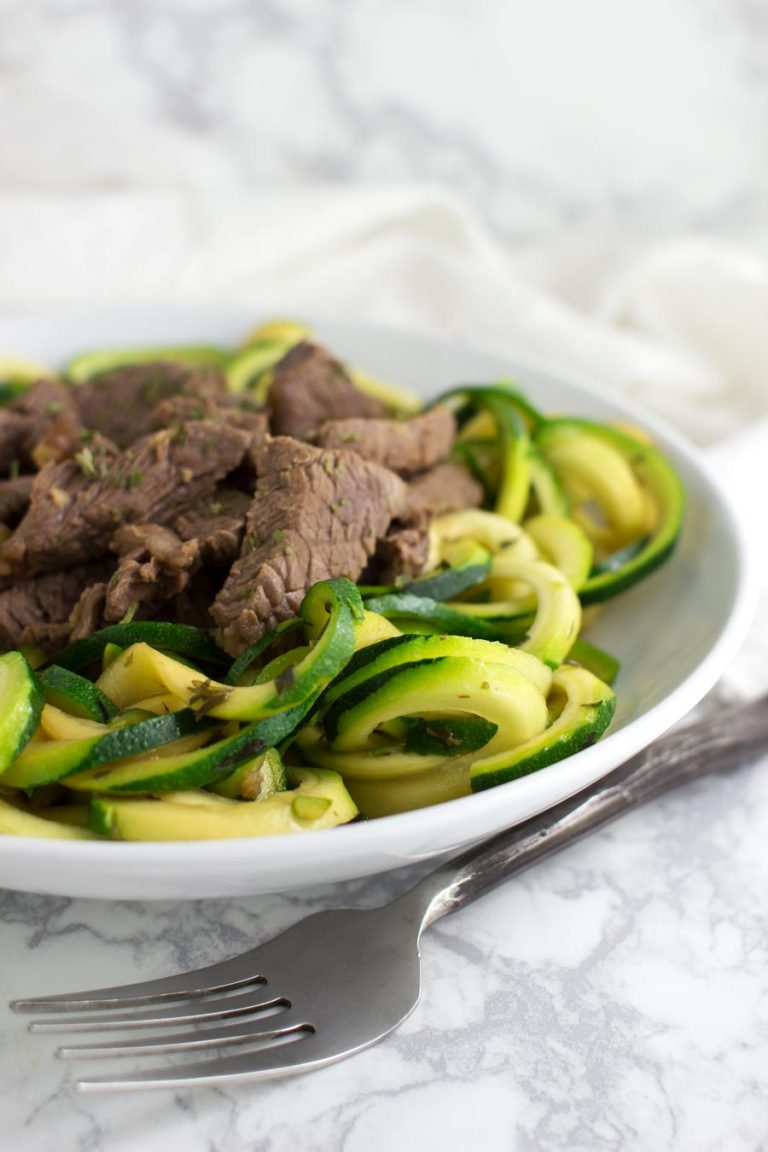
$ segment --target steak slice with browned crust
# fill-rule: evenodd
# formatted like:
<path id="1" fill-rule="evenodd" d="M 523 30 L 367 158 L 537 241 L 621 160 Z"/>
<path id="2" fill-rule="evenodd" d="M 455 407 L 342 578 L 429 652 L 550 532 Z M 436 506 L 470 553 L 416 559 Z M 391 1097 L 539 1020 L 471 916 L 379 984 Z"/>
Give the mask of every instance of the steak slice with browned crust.
<path id="1" fill-rule="evenodd" d="M 174 523 L 174 530 L 183 541 L 196 540 L 199 546 L 201 563 L 206 568 L 223 568 L 231 565 L 240 554 L 245 529 L 246 517 L 253 498 L 240 490 L 221 487 L 213 492 L 210 498 L 201 502 L 178 517 Z"/>
<path id="2" fill-rule="evenodd" d="M 442 462 L 411 479 L 407 489 L 405 511 L 380 541 L 363 578 L 366 583 L 383 584 L 399 584 L 421 575 L 427 563 L 429 551 L 429 529 L 431 521 L 436 516 L 478 506 L 482 503 L 483 489 L 460 462 Z"/>
<path id="3" fill-rule="evenodd" d="M 327 421 L 321 425 L 315 442 L 327 448 L 344 448 L 357 452 L 366 460 L 380 464 L 402 474 L 420 472 L 445 459 L 452 449 L 456 433 L 456 422 L 452 412 L 444 406 L 440 405 L 408 420 L 347 418 Z"/>
<path id="4" fill-rule="evenodd" d="M 203 368 L 173 361 L 156 361 L 114 368 L 97 374 L 82 384 L 73 386 L 72 393 L 84 426 L 99 432 L 123 449 L 158 426 L 154 414 L 155 407 L 166 398 L 182 394 L 192 398 L 212 397 L 225 392 L 226 382 L 221 372 L 214 368 Z"/>
<path id="5" fill-rule="evenodd" d="M 123 523 L 154 522 L 162 524 L 173 523 L 176 517 L 210 495 L 221 480 L 239 466 L 250 444 L 250 435 L 240 429 L 203 420 L 151 434 L 116 456 L 100 443 L 81 452 L 75 460 L 46 466 L 35 480 L 29 510 L 11 538 L 0 549 L 0 574 L 21 573 L 30 574 L 67 567 L 107 554 L 112 533 Z"/>
<path id="6" fill-rule="evenodd" d="M 401 525 L 396 521 L 387 533 L 379 542 L 366 575 L 370 582 L 388 585 L 397 584 L 419 576 L 425 567 L 429 552 L 429 532 L 427 524 L 409 524 Z"/>
<path id="7" fill-rule="evenodd" d="M 324 421 L 349 417 L 373 418 L 387 416 L 386 407 L 379 401 L 358 389 L 342 366 L 325 348 L 303 341 L 290 350 L 274 369 L 267 402 L 272 430 L 275 434 L 291 436 L 301 440 L 312 440 Z"/>
<path id="8" fill-rule="evenodd" d="M 70 633 L 69 617 L 80 598 L 84 588 L 103 578 L 109 569 L 102 562 L 94 565 L 83 565 L 60 572 L 50 573 L 16 581 L 13 585 L 0 593 L 0 651 L 16 649 L 21 645 L 33 645 L 51 653 L 66 644 Z"/>
<path id="9" fill-rule="evenodd" d="M 107 581 L 99 581 L 88 586 L 82 593 L 71 613 L 69 619 L 69 641 L 73 642 L 85 638 L 105 626 L 104 609 L 107 591 Z"/>
<path id="10" fill-rule="evenodd" d="M 180 395 L 163 400 L 156 408 L 154 414 L 155 428 L 182 427 L 191 420 L 208 419 L 238 428 L 250 435 L 250 442 L 242 462 L 241 473 L 235 481 L 252 493 L 256 477 L 256 460 L 269 432 L 269 423 L 266 411 L 257 407 L 249 397 L 232 395 L 205 398 Z"/>
<path id="11" fill-rule="evenodd" d="M 356 581 L 393 518 L 402 511 L 407 488 L 395 474 L 375 464 L 369 464 L 352 452 L 322 450 L 282 436 L 267 442 L 259 464 L 259 481 L 248 515 L 243 550 L 211 608 L 224 648 L 235 656 L 278 623 L 295 615 L 307 590 L 318 581 L 342 575 Z"/>
<path id="12" fill-rule="evenodd" d="M 118 566 L 108 583 L 104 607 L 104 619 L 110 622 L 121 621 L 128 613 L 139 618 L 150 618 L 159 611 L 164 603 L 176 596 L 187 587 L 191 575 L 199 564 L 200 550 L 197 540 L 183 541 L 170 529 L 154 523 L 125 524 L 115 532 L 110 548 L 120 556 Z"/>
<path id="13" fill-rule="evenodd" d="M 34 478 L 31 474 L 7 479 L 0 480 L 0 524 L 11 528 L 22 518 L 29 504 Z"/>
<path id="14" fill-rule="evenodd" d="M 57 436 L 66 446 L 66 451 L 59 450 L 56 459 L 62 459 L 76 449 L 80 421 L 72 399 L 71 389 L 57 381 L 44 379 L 34 383 L 9 404 L 0 408 L 0 475 L 12 474 L 14 468 L 24 470 L 38 466 L 52 457 L 36 462 L 35 450 L 40 442 L 55 428 Z"/>
<path id="15" fill-rule="evenodd" d="M 478 507 L 482 504 L 484 493 L 481 485 L 468 471 L 464 465 L 458 462 L 446 461 L 412 478 L 408 484 L 405 519 L 409 521 L 429 520 L 433 517 L 465 509 Z"/>

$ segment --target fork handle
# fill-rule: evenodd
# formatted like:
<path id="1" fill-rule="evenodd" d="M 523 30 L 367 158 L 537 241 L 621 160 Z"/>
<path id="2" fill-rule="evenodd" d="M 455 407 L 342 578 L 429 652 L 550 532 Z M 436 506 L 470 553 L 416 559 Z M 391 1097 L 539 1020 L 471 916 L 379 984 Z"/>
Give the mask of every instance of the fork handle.
<path id="1" fill-rule="evenodd" d="M 421 918 L 422 928 L 475 900 L 510 876 L 521 871 L 635 807 L 679 785 L 710 773 L 732 769 L 768 751 L 768 695 L 749 703 L 730 707 L 661 739 L 589 787 L 548 810 L 469 849 L 443 865 L 398 899 Z"/>

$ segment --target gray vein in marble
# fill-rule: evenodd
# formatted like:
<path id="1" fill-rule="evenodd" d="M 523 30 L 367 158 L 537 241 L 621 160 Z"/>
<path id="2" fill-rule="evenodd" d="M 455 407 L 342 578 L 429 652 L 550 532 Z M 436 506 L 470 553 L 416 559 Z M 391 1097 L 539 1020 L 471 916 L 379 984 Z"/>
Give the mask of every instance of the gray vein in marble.
<path id="1" fill-rule="evenodd" d="M 516 158 L 514 142 L 527 121 L 534 127 L 542 114 L 534 87 L 529 106 L 505 108 L 507 71 L 514 68 L 514 45 L 521 21 L 517 2 L 509 5 L 503 23 L 488 0 L 473 5 L 475 24 L 488 23 L 487 68 L 497 86 L 479 84 L 457 67 L 451 84 L 476 111 L 466 124 L 456 123 L 444 77 L 435 75 L 437 97 L 427 107 L 419 94 L 391 84 L 399 65 L 390 41 L 382 45 L 386 65 L 373 77 L 365 67 L 366 43 L 391 21 L 408 17 L 407 32 L 423 55 L 425 77 L 430 75 L 430 60 L 456 45 L 445 36 L 452 22 L 471 9 L 457 0 L 437 7 L 426 2 L 384 7 L 376 0 L 362 0 L 353 6 L 339 2 L 212 0 L 208 3 L 39 2 L 23 4 L 3 4 L 10 35 L 0 44 L 0 93 L 26 116 L 32 131 L 44 122 L 40 81 L 50 92 L 50 106 L 62 119 L 74 167 L 26 148 L 26 137 L 5 133 L 5 162 L 0 171 L 7 186 L 86 187 L 126 184 L 246 188 L 303 183 L 418 179 L 447 182 L 508 237 L 517 239 L 582 225 L 593 218 L 669 229 L 681 223 L 717 228 L 765 218 L 768 184 L 765 127 L 768 123 L 768 33 L 762 5 L 752 0 L 675 1 L 667 10 L 674 36 L 686 36 L 685 52 L 708 51 L 708 39 L 721 41 L 723 98 L 733 100 L 720 127 L 707 135 L 713 157 L 741 125 L 740 105 L 754 118 L 754 146 L 750 172 L 729 174 L 728 160 L 711 170 L 727 177 L 712 191 L 682 154 L 675 171 L 642 170 L 654 148 L 639 137 L 635 160 L 629 152 L 600 176 L 591 170 L 589 134 L 563 108 L 560 146 L 543 130 L 539 153 Z M 91 53 L 79 102 L 72 103 L 71 70 L 52 46 L 63 35 L 67 54 L 81 42 Z M 87 159 L 74 125 L 80 109 L 124 145 L 93 150 Z M 291 83 L 277 89 L 273 78 L 262 87 L 259 70 L 270 54 L 291 70 Z M 508 145 L 495 134 L 493 147 L 480 136 L 483 121 L 509 118 Z M 678 115 L 689 117 L 692 140 L 701 130 L 692 111 L 682 103 Z M 584 141 L 583 155 L 577 164 L 570 138 Z M 661 20 L 661 8 L 654 2 L 647 20 Z M 134 154 L 146 134 L 146 162 Z M 564 48 L 552 36 L 552 59 Z M 592 49 L 582 47 L 587 74 Z M 685 77 L 685 54 L 680 57 L 681 85 Z M 639 116 L 641 94 L 629 109 Z M 313 131 L 302 128 L 309 114 Z M 617 140 L 626 127 L 616 122 Z"/>
<path id="2" fill-rule="evenodd" d="M 467 1122 L 477 1109 L 479 1132 L 492 1151 L 562 1149 L 572 1152 L 642 1152 L 650 1146 L 683 1152 L 757 1152 L 767 1125 L 761 1073 L 768 1055 L 768 947 L 764 903 L 768 864 L 759 830 L 768 812 L 767 762 L 730 779 L 707 781 L 636 813 L 430 929 L 423 943 L 424 992 L 421 1006 L 393 1037 L 351 1061 L 291 1082 L 109 1100 L 71 1097 L 68 1072 L 52 1061 L 50 1041 L 24 1035 L 17 1020 L 2 1021 L 16 1039 L 16 1060 L 0 1064 L 11 1101 L 6 1123 L 23 1152 L 51 1151 L 63 1124 L 78 1152 L 159 1152 L 171 1138 L 191 1150 L 288 1152 L 412 1148 L 436 1132 L 444 1149 L 463 1148 Z M 54 976 L 61 987 L 92 980 L 94 966 L 116 980 L 214 960 L 265 938 L 315 907 L 352 902 L 374 905 L 406 885 L 406 873 L 290 895 L 180 905 L 86 902 L 2 893 L 0 915 L 7 960 L 0 981 L 3 1000 Z M 390 1143 L 376 1135 L 383 1123 Z"/>

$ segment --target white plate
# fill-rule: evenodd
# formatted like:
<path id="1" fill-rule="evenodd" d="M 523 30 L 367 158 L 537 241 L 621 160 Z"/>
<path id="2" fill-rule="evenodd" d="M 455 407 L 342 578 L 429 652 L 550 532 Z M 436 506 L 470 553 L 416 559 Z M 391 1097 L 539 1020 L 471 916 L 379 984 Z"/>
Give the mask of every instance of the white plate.
<path id="1" fill-rule="evenodd" d="M 678 468 L 688 489 L 688 509 L 682 538 L 670 563 L 605 609 L 589 637 L 621 658 L 617 716 L 609 735 L 596 745 L 539 772 L 488 791 L 423 810 L 333 830 L 262 839 L 196 843 L 124 844 L 0 838 L 0 886 L 29 891 L 87 897 L 148 899 L 217 897 L 291 889 L 381 872 L 457 848 L 542 811 L 599 778 L 652 741 L 691 709 L 713 685 L 745 631 L 751 610 L 744 545 L 730 509 L 701 459 L 681 438 L 635 407 L 578 383 L 447 341 L 361 324 L 319 322 L 317 336 L 344 359 L 427 396 L 456 383 L 514 377 L 543 409 L 605 419 L 627 419 L 646 424 Z M 154 310 L 66 315 L 22 315 L 0 320 L 0 350 L 57 363 L 80 349 L 111 343 L 237 341 L 253 323 L 253 317 L 235 312 L 181 312 Z"/>

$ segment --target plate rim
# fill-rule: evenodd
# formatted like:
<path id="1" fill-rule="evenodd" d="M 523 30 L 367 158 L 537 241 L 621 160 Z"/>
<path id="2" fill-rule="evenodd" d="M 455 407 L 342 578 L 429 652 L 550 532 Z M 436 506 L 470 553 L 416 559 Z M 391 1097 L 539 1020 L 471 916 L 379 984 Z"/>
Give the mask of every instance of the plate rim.
<path id="1" fill-rule="evenodd" d="M 730 610 L 720 631 L 706 655 L 681 684 L 642 715 L 631 720 L 593 746 L 545 768 L 551 782 L 563 777 L 563 787 L 558 787 L 558 799 L 517 818 L 510 816 L 510 826 L 571 796 L 653 742 L 694 708 L 712 687 L 740 645 L 755 611 L 759 582 L 742 520 L 731 496 L 707 468 L 703 454 L 685 436 L 633 398 L 605 396 L 597 382 L 584 379 L 582 373 L 565 374 L 538 363 L 433 332 L 362 319 L 314 313 L 307 321 L 320 332 L 334 329 L 420 340 L 440 348 L 508 363 L 510 376 L 518 372 L 538 373 L 563 386 L 586 393 L 642 423 L 684 459 L 704 485 L 730 532 L 736 573 Z M 476 815 L 499 808 L 499 791 L 525 786 L 525 778 L 435 806 L 380 818 L 374 821 L 288 837 L 241 838 L 216 841 L 131 842 L 61 841 L 31 837 L 0 837 L 0 864 L 11 858 L 22 868 L 25 861 L 44 856 L 50 869 L 62 866 L 95 868 L 109 862 L 109 873 L 123 865 L 141 865 L 141 871 L 181 858 L 185 852 L 204 852 L 209 867 L 222 862 L 235 867 L 240 859 L 257 868 L 260 856 L 268 853 L 270 866 L 279 869 L 282 862 L 295 864 L 310 845 L 326 844 L 325 850 L 338 860 L 357 858 L 368 844 L 371 854 L 393 854 L 392 868 L 443 855 L 493 831 L 469 838 L 460 834 L 468 804 Z M 201 332 L 239 323 L 255 324 L 254 311 L 238 305 L 212 308 L 109 305 L 92 309 L 27 309 L 0 313 L 0 330 L 15 323 L 61 326 L 65 322 L 76 324 L 87 319 L 95 328 L 108 317 L 140 326 L 142 318 L 164 316 L 170 323 L 201 323 Z M 425 811 L 430 813 L 431 828 L 425 839 L 441 839 L 442 847 L 425 846 L 423 852 L 398 850 L 398 841 L 412 840 Z M 577 757 L 581 770 L 576 784 L 569 788 L 565 777 Z M 217 898 L 191 891 L 187 899 Z M 280 890 L 273 887 L 251 889 L 254 893 Z M 24 890 L 44 891 L 40 886 Z M 605 758 L 608 745 L 613 753 Z M 367 874 L 358 869 L 355 876 Z"/>

